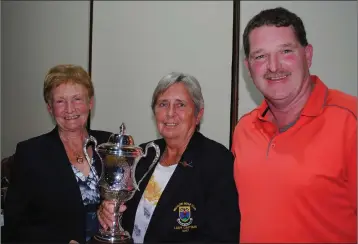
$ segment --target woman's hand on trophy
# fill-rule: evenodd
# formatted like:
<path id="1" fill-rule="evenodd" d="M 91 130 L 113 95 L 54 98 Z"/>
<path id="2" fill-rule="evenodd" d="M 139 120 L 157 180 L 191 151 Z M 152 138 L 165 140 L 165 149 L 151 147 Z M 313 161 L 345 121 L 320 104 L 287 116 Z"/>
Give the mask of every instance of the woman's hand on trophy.
<path id="1" fill-rule="evenodd" d="M 115 221 L 114 211 L 115 207 L 115 202 L 113 201 L 104 200 L 101 204 L 97 212 L 98 219 L 100 224 L 104 230 L 106 230 L 111 227 L 113 226 L 113 222 Z M 126 206 L 123 204 L 122 203 L 119 209 L 119 212 L 122 213 L 126 210 Z"/>

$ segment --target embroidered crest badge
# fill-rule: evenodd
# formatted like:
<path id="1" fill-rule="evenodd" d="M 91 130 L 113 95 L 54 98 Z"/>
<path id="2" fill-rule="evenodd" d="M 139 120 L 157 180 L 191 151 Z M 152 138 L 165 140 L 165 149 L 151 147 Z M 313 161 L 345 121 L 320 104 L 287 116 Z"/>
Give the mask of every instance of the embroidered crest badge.
<path id="1" fill-rule="evenodd" d="M 180 230 L 183 232 L 187 232 L 194 229 L 197 229 L 197 226 L 192 224 L 194 220 L 193 215 L 193 211 L 196 211 L 196 208 L 194 204 L 187 202 L 180 202 L 172 211 L 177 212 L 178 216 L 176 220 L 176 221 L 179 225 L 174 227 L 175 230 Z"/>
<path id="2" fill-rule="evenodd" d="M 193 219 L 191 217 L 191 207 L 189 206 L 180 206 L 178 209 L 179 214 L 179 218 L 177 219 L 178 223 L 182 226 L 186 226 L 191 224 Z"/>

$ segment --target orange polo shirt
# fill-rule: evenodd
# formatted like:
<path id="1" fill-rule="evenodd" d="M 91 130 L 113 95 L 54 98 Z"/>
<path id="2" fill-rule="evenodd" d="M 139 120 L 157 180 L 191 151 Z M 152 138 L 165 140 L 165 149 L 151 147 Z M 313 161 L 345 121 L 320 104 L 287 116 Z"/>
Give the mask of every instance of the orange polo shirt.
<path id="1" fill-rule="evenodd" d="M 340 243 L 357 241 L 357 112 L 357 98 L 329 88 L 316 76 L 311 76 L 315 86 L 297 122 L 285 132 L 279 134 L 275 125 L 267 120 L 267 116 L 262 116 L 268 107 L 266 102 L 240 119 L 235 129 L 232 150 L 235 156 L 234 173 L 235 180 L 239 194 L 239 204 L 241 212 L 241 221 L 240 242 L 245 243 L 292 243 L 297 242 L 314 243 Z"/>

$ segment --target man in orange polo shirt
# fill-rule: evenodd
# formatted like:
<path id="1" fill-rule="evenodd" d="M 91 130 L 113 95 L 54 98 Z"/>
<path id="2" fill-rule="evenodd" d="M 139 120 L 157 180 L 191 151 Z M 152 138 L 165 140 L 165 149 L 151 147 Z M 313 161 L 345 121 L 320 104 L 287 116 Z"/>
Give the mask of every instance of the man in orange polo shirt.
<path id="1" fill-rule="evenodd" d="M 263 11 L 251 19 L 245 29 L 243 36 L 245 55 L 245 64 L 255 85 L 265 98 L 261 106 L 241 117 L 235 129 L 232 148 L 235 158 L 234 176 L 240 197 L 241 223 L 240 240 L 244 243 L 298 243 L 344 243 L 357 242 L 357 98 L 336 90 L 329 89 L 319 77 L 310 74 L 309 69 L 312 63 L 313 47 L 307 42 L 305 28 L 300 18 L 293 13 L 283 8 L 276 8 Z"/>

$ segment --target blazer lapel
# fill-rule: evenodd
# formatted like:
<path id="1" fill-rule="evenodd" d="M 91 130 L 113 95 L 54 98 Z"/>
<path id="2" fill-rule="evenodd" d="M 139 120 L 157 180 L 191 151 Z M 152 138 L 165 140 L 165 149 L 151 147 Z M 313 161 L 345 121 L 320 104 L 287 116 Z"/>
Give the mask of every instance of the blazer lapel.
<path id="1" fill-rule="evenodd" d="M 181 158 L 181 159 L 172 175 L 163 192 L 155 209 L 150 222 L 147 232 L 151 234 L 150 228 L 154 228 L 159 225 L 162 218 L 162 214 L 166 211 L 161 211 L 161 209 L 174 208 L 170 205 L 174 203 L 172 200 L 179 191 L 182 191 L 185 180 L 190 174 L 194 173 L 193 169 L 195 165 L 193 161 L 195 151 L 197 150 L 196 146 L 198 139 L 197 133 L 194 134 Z M 158 232 L 155 233 L 158 234 Z"/>
<path id="2" fill-rule="evenodd" d="M 171 200 L 173 198 L 177 191 L 180 191 L 184 182 L 183 179 L 185 179 L 187 172 L 188 169 L 185 169 L 179 164 L 174 171 L 172 176 L 166 186 L 166 187 L 163 192 L 153 213 L 148 228 L 148 233 L 151 233 L 150 228 L 154 228 L 159 225 L 160 220 L 164 212 L 165 211 L 161 211 L 161 209 L 172 208 L 172 206 L 170 206 Z"/>
<path id="3" fill-rule="evenodd" d="M 78 186 L 77 181 L 72 169 L 71 164 L 68 158 L 63 144 L 59 136 L 58 132 L 57 127 L 49 133 L 49 137 L 51 142 L 51 149 L 47 152 L 53 168 L 53 171 L 57 174 L 62 178 L 61 186 L 69 190 L 68 194 L 73 196 L 77 201 L 78 206 L 83 206 L 82 198 L 80 190 Z"/>
<path id="4" fill-rule="evenodd" d="M 138 205 L 141 199 L 149 180 L 155 169 L 154 166 L 148 173 L 139 186 L 139 191 L 136 192 L 133 197 L 130 201 L 126 203 L 130 206 L 124 213 L 123 218 L 123 223 L 125 226 L 124 228 L 132 234 L 135 218 Z M 147 171 L 150 165 L 153 161 L 156 153 L 149 152 L 146 158 L 142 158 L 137 165 L 135 175 L 137 184 L 139 181 Z M 161 139 L 154 142 L 159 146 L 160 150 L 160 158 L 165 147 L 165 143 L 163 139 Z M 157 163 L 159 163 L 159 159 L 158 161 Z"/>

